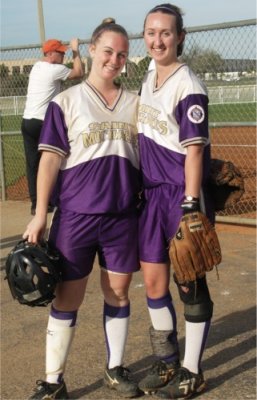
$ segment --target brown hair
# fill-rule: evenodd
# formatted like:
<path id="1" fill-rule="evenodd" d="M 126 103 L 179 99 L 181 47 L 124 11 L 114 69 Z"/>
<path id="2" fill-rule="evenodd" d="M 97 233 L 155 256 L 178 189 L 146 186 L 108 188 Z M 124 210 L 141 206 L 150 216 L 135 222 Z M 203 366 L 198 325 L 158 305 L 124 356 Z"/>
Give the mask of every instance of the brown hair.
<path id="1" fill-rule="evenodd" d="M 108 31 L 111 32 L 115 32 L 121 34 L 125 37 L 126 37 L 129 42 L 128 32 L 121 26 L 122 25 L 116 24 L 115 19 L 111 17 L 106 17 L 102 22 L 94 31 L 91 38 L 91 44 L 96 44 L 96 43 L 104 32 Z"/>
<path id="2" fill-rule="evenodd" d="M 158 12 L 160 12 L 166 14 L 174 15 L 176 18 L 176 23 L 177 33 L 180 34 L 183 32 L 186 34 L 186 30 L 183 26 L 183 20 L 182 16 L 183 14 L 182 10 L 178 7 L 169 3 L 165 3 L 156 6 L 148 12 L 145 18 L 144 23 L 144 28 L 143 32 L 144 34 L 145 26 L 148 15 Z M 184 40 L 178 45 L 177 52 L 177 56 L 181 55 L 183 50 Z"/>

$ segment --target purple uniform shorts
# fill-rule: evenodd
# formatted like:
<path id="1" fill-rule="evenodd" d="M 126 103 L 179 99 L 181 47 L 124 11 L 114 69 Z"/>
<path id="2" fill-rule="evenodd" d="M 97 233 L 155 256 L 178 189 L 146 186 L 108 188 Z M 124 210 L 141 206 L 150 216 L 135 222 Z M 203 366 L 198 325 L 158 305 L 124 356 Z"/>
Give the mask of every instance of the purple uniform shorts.
<path id="1" fill-rule="evenodd" d="M 182 215 L 181 205 L 184 199 L 185 191 L 184 186 L 179 186 L 164 184 L 157 187 L 145 190 L 145 196 L 146 202 L 139 220 L 139 255 L 141 261 L 152 263 L 164 263 L 169 262 L 168 248 L 170 239 L 175 235 Z M 206 214 L 212 223 L 214 223 L 214 212 L 206 193 L 204 194 L 205 210 Z"/>
<path id="2" fill-rule="evenodd" d="M 49 242 L 57 248 L 61 254 L 61 261 L 63 276 L 63 280 L 71 280 L 80 279 L 90 274 L 92 270 L 96 254 L 98 254 L 99 262 L 100 266 L 109 271 L 127 274 L 139 270 L 138 244 L 138 218 L 136 214 L 108 215 L 96 215 L 80 214 L 66 210 L 57 210 L 54 215 L 49 235 Z"/>

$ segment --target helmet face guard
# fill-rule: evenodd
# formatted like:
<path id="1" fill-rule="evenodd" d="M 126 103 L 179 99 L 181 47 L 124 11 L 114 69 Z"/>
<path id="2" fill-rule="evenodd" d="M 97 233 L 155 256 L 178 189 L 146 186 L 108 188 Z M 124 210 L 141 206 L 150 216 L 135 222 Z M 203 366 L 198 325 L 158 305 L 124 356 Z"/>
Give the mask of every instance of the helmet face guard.
<path id="1" fill-rule="evenodd" d="M 24 304 L 30 306 L 47 306 L 54 298 L 54 292 L 57 284 L 61 279 L 60 264 L 59 266 L 60 254 L 55 250 L 51 249 L 47 241 L 43 241 L 39 244 L 33 244 L 23 240 L 18 243 L 8 255 L 5 266 L 6 272 L 6 277 L 13 298 L 18 300 L 20 304 Z"/>

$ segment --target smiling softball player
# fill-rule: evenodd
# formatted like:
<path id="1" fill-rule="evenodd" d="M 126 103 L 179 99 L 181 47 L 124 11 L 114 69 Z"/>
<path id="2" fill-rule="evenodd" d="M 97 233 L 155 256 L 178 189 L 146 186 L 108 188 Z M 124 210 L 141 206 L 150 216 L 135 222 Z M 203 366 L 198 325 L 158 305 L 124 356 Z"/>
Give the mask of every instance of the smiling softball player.
<path id="1" fill-rule="evenodd" d="M 181 245 L 175 248 L 182 253 L 177 255 L 179 260 L 186 260 L 187 268 L 191 266 L 191 258 L 187 251 L 184 231 L 179 229 L 181 220 L 185 225 L 187 219 L 186 215 L 199 217 L 201 211 L 213 222 L 214 212 L 204 186 L 210 171 L 210 144 L 208 128 L 208 99 L 207 92 L 203 84 L 188 66 L 178 58 L 182 53 L 186 32 L 184 28 L 181 10 L 173 4 L 165 3 L 156 6 L 148 12 L 144 22 L 144 38 L 149 56 L 154 60 L 155 68 L 147 73 L 142 85 L 139 112 L 139 135 L 140 161 L 142 169 L 146 203 L 139 221 L 140 259 L 146 287 L 147 304 L 151 321 L 150 336 L 152 347 L 156 360 L 145 377 L 139 383 L 140 389 L 147 393 L 156 393 L 157 397 L 170 399 L 181 398 L 188 398 L 203 391 L 206 385 L 201 367 L 201 359 L 206 342 L 213 312 L 213 305 L 208 288 L 205 272 L 195 278 L 195 273 L 189 281 L 178 279 L 175 268 L 176 264 L 170 262 L 169 251 L 169 243 L 175 236 Z M 170 281 L 170 266 L 173 267 L 174 275 L 181 300 L 184 304 L 184 312 L 186 328 L 185 353 L 182 366 L 180 362 L 180 350 L 178 344 L 176 314 L 169 287 Z M 202 236 L 203 224 L 197 218 L 193 224 Z M 197 262 L 201 263 L 199 247 L 192 245 Z M 220 250 L 217 245 L 217 260 L 220 261 Z"/>
<path id="2" fill-rule="evenodd" d="M 137 201 L 139 189 L 139 166 L 136 119 L 138 103 L 138 96 L 127 91 L 113 83 L 125 65 L 129 49 L 129 42 L 127 32 L 113 20 L 103 23 L 94 31 L 89 49 L 92 60 L 92 68 L 87 80 L 58 95 L 49 105 L 40 140 L 39 149 L 42 153 L 38 177 L 38 200 L 35 217 L 28 226 L 23 236 L 33 243 L 38 242 L 45 232 L 48 201 L 52 192 L 57 206 L 50 231 L 49 242 L 61 253 L 62 282 L 57 285 L 56 296 L 52 304 L 47 330 L 46 351 L 46 380 L 38 381 L 33 399 L 53 398 L 66 399 L 68 395 L 63 376 L 68 355 L 75 331 L 78 310 L 84 298 L 87 283 L 97 253 L 101 270 L 101 285 L 104 296 L 104 328 L 107 352 L 107 361 L 104 377 L 105 384 L 125 397 L 132 397 L 138 394 L 137 384 L 131 379 L 129 370 L 121 365 L 127 336 L 130 311 L 128 292 L 133 272 L 139 269 L 137 238 Z"/>

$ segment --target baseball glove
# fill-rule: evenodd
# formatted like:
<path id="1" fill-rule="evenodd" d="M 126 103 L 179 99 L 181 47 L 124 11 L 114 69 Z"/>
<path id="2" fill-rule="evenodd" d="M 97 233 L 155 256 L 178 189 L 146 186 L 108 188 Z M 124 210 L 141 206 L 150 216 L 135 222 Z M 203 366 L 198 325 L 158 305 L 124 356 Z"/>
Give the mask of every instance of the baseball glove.
<path id="1" fill-rule="evenodd" d="M 240 171 L 233 163 L 229 161 L 225 161 L 217 159 L 211 159 L 211 166 L 210 173 L 209 188 L 210 194 L 214 202 L 215 211 L 220 211 L 232 206 L 236 204 L 240 199 L 244 193 L 244 180 L 242 175 Z"/>
<path id="2" fill-rule="evenodd" d="M 174 237 L 171 239 L 169 249 L 169 255 L 173 266 L 176 279 L 179 284 L 188 283 L 204 276 L 206 272 L 212 270 L 214 266 L 218 265 L 221 261 L 221 250 L 218 238 L 214 227 L 205 215 L 200 212 L 193 212 L 184 215 L 181 220 L 177 231 Z"/>

